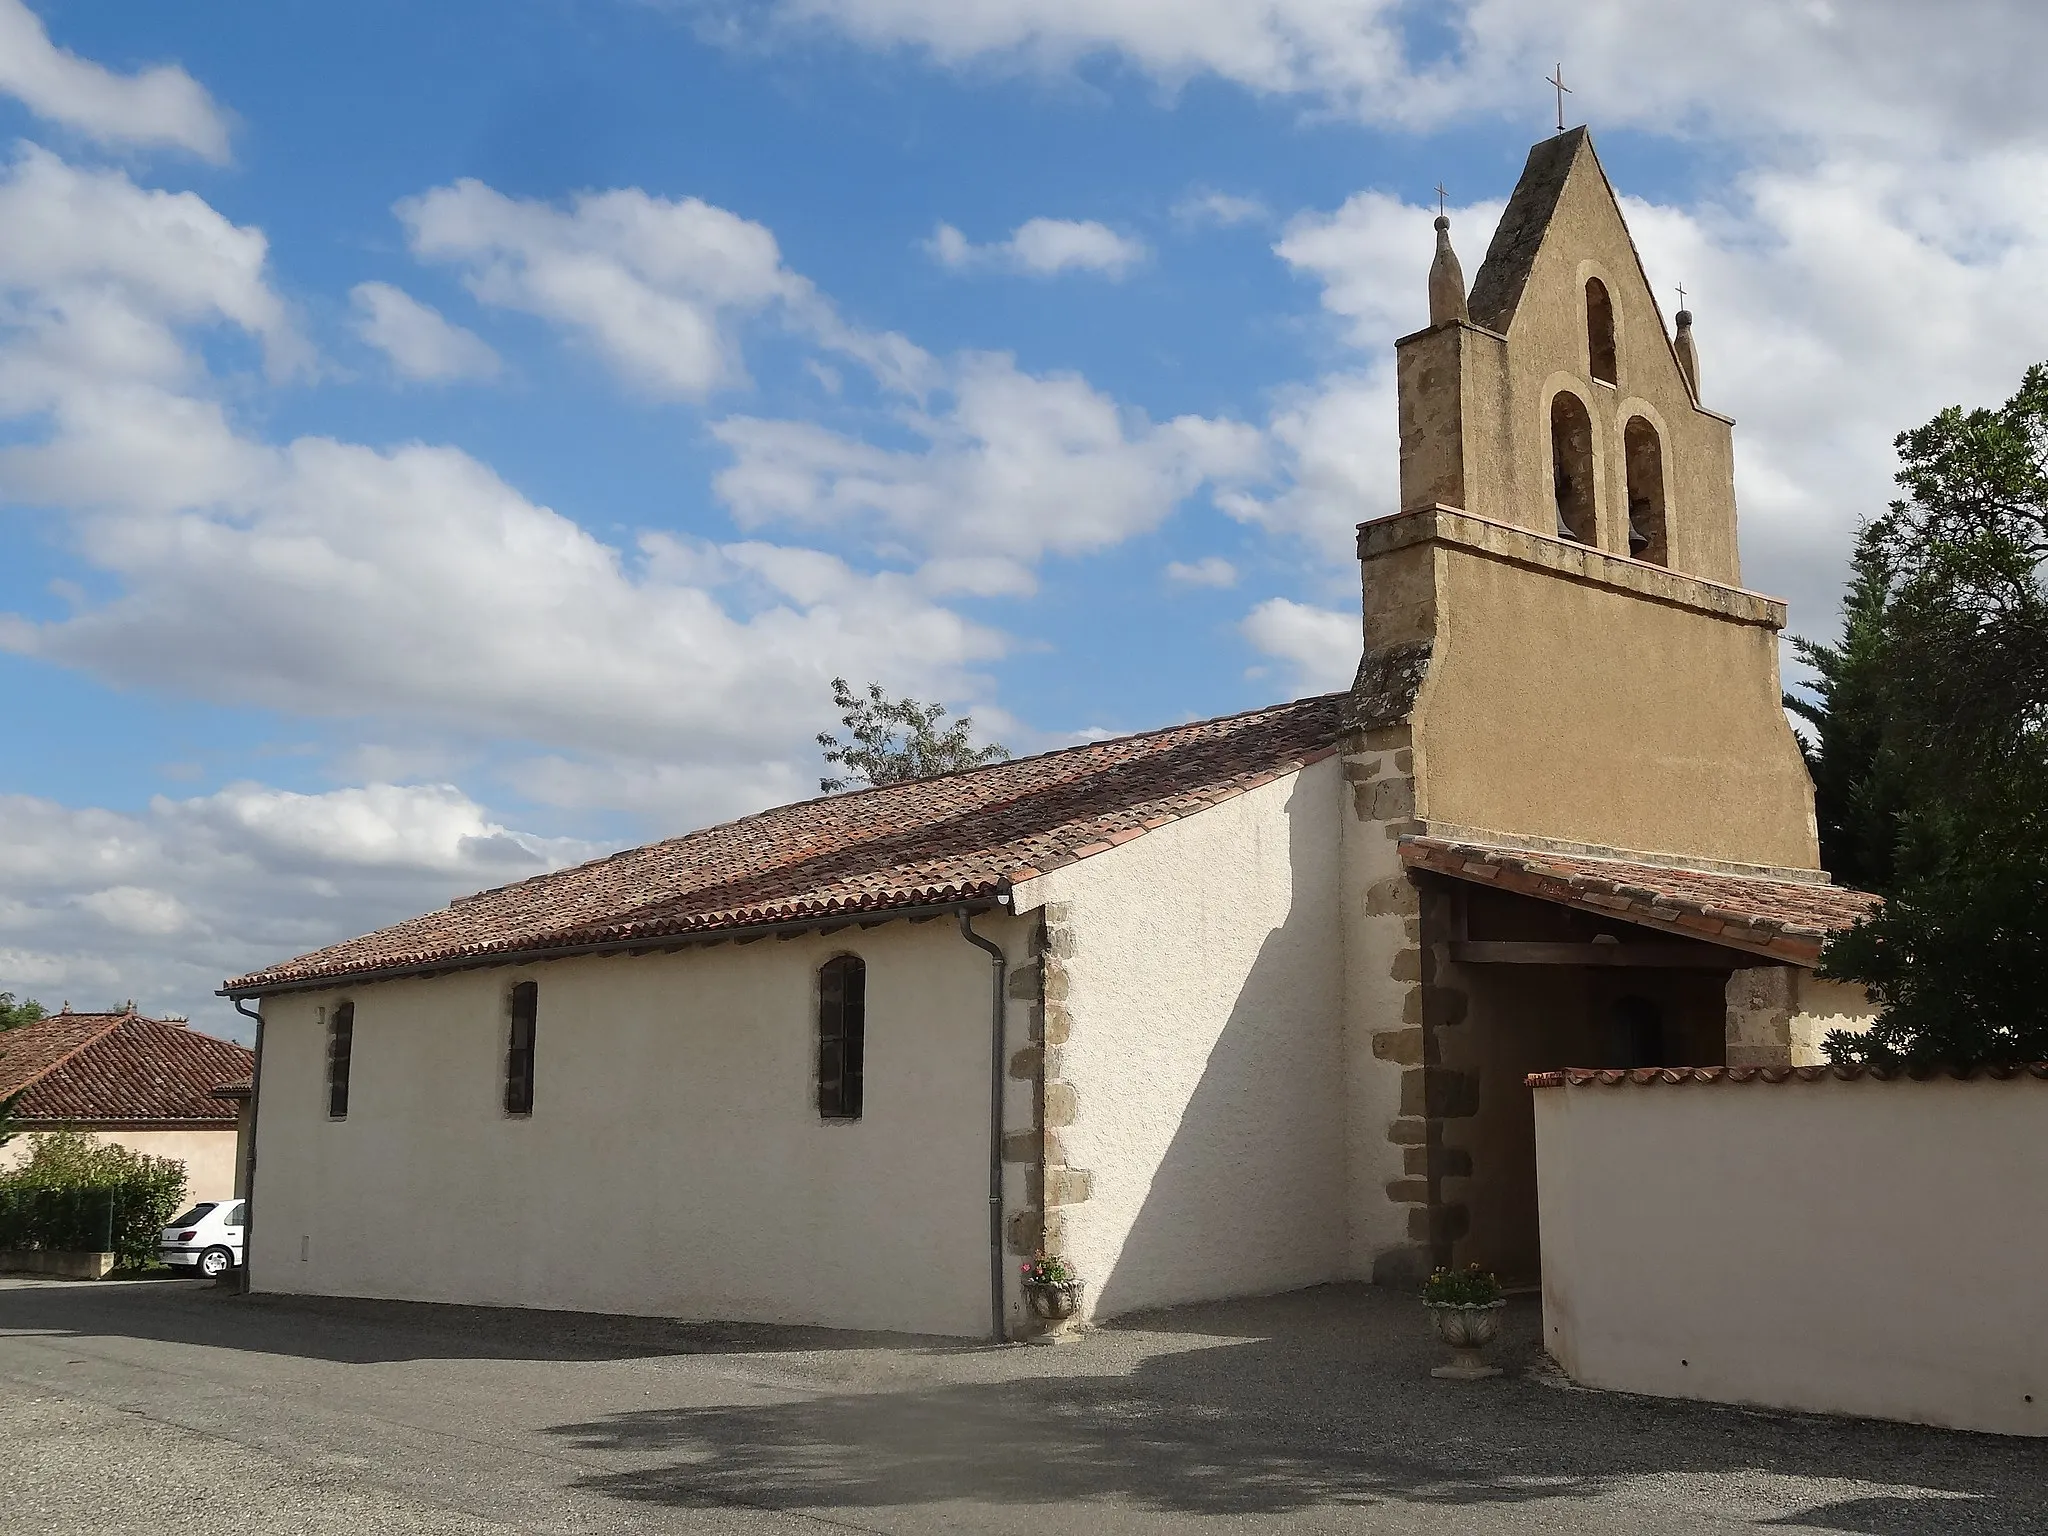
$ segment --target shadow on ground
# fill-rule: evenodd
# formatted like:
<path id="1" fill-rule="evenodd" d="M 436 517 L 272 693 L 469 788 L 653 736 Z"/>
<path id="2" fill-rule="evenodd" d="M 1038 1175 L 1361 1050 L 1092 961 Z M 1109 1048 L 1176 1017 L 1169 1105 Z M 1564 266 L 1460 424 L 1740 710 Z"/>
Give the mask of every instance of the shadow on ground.
<path id="1" fill-rule="evenodd" d="M 360 1364 L 417 1359 L 618 1360 L 677 1355 L 715 1355 L 893 1349 L 925 1354 L 984 1349 L 970 1341 L 804 1327 L 680 1322 L 668 1319 L 364 1299 L 239 1294 L 204 1281 L 133 1281 L 115 1285 L 105 1282 L 51 1282 L 0 1289 L 0 1330 L 83 1336 L 117 1336 Z"/>
<path id="2" fill-rule="evenodd" d="M 1740 1523 L 1913 1536 L 1921 1532 L 2031 1530 L 2048 1527 L 2048 1451 L 2038 1443 L 1867 1422 L 1756 1412 L 1581 1391 L 1543 1379 L 1535 1299 L 1517 1303 L 1507 1353 L 1513 1375 L 1484 1384 L 1434 1382 L 1413 1301 L 1360 1287 L 1329 1287 L 1288 1297 L 1130 1319 L 1072 1347 L 1007 1353 L 1038 1357 L 990 1379 L 839 1392 L 770 1405 L 649 1409 L 556 1427 L 570 1444 L 651 1462 L 637 1470 L 588 1476 L 582 1486 L 630 1500 L 697 1508 L 728 1501 L 775 1509 L 853 1510 L 957 1501 L 1052 1506 L 1117 1504 L 1188 1516 L 1268 1516 L 1314 1508 L 1400 1504 L 1473 1506 L 1583 1500 L 1644 1504 L 1644 1529 L 1678 1503 Z"/>

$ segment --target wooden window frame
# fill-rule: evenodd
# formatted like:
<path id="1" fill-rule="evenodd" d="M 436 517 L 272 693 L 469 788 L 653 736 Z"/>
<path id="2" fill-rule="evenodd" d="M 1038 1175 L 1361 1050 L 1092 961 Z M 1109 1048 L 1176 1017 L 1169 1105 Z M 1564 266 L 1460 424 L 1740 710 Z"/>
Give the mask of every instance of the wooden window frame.
<path id="1" fill-rule="evenodd" d="M 865 961 L 856 954 L 839 954 L 827 960 L 818 970 L 816 1076 L 816 1107 L 821 1120 L 833 1122 L 859 1121 L 863 1113 L 865 1050 Z"/>
<path id="2" fill-rule="evenodd" d="M 510 990 L 507 1001 L 508 1028 L 503 1097 L 504 1112 L 508 1117 L 527 1118 L 533 1113 L 538 1000 L 537 982 L 529 980 L 516 983 Z"/>
<path id="3" fill-rule="evenodd" d="M 352 1000 L 343 1000 L 335 1005 L 327 1021 L 326 1077 L 327 1099 L 327 1119 L 344 1120 L 348 1117 L 351 1088 L 355 1005 Z"/>

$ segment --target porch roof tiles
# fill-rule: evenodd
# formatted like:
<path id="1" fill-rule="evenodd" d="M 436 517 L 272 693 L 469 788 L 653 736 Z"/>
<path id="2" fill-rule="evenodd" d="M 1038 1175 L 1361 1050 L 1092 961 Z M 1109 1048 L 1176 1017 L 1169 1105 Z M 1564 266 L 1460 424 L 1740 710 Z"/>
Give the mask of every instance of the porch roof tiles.
<path id="1" fill-rule="evenodd" d="M 1880 898 L 1817 881 L 1804 881 L 1614 858 L 1546 852 L 1412 835 L 1401 840 L 1400 855 L 1409 867 L 1474 882 L 1782 961 L 1812 968 L 1826 939 L 1876 908 Z"/>

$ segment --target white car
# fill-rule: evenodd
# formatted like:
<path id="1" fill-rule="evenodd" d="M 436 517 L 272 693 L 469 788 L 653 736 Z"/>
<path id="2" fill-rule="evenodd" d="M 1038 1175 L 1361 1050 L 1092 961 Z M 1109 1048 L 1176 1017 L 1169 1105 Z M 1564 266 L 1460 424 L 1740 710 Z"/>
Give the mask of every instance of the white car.
<path id="1" fill-rule="evenodd" d="M 246 1201 L 237 1199 L 224 1202 L 200 1202 L 176 1218 L 161 1234 L 160 1255 L 164 1263 L 175 1268 L 193 1268 L 197 1274 L 213 1279 L 242 1264 Z"/>

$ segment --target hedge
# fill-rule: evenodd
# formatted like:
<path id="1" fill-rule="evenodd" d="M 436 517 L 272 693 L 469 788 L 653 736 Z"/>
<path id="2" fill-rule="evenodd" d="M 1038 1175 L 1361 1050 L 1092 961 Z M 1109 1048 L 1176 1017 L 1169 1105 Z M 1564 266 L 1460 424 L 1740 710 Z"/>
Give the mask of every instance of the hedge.
<path id="1" fill-rule="evenodd" d="M 181 1207 L 186 1186 L 185 1165 L 178 1160 L 141 1154 L 76 1131 L 31 1135 L 29 1157 L 18 1169 L 0 1177 L 0 1249 L 37 1249 L 57 1251 L 113 1251 L 117 1268 L 143 1267 L 157 1260 L 162 1231 Z"/>

